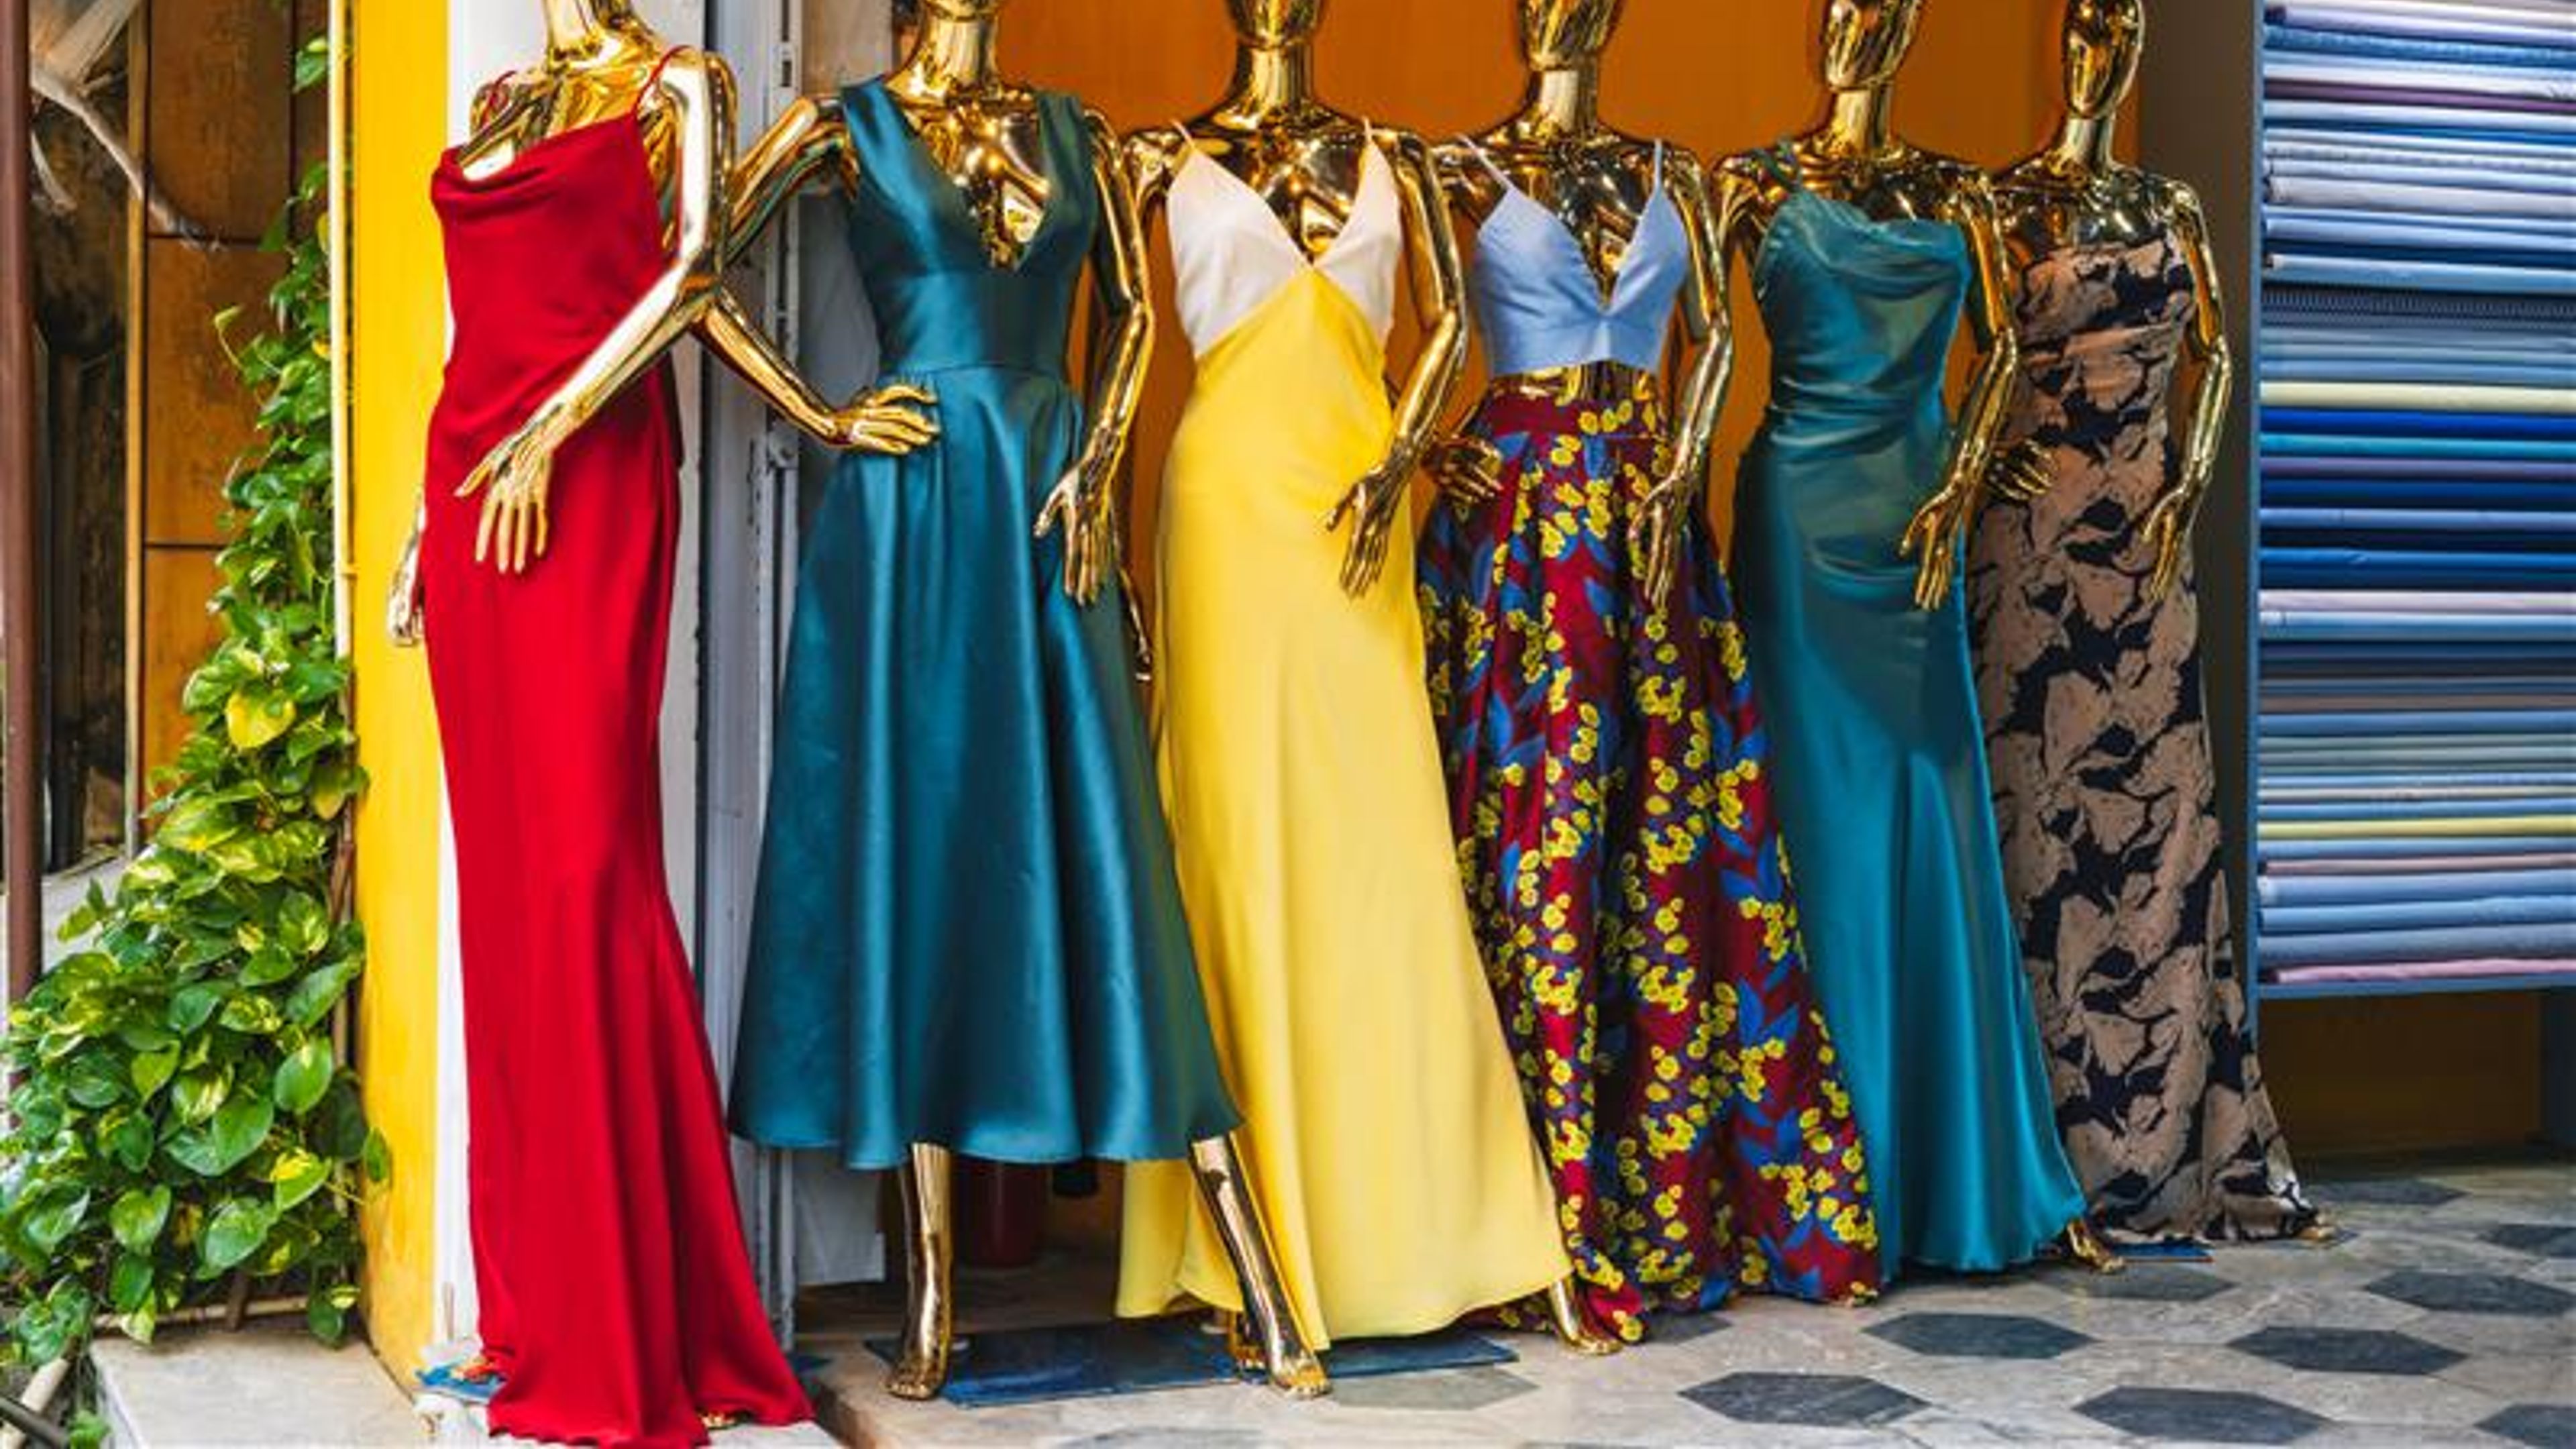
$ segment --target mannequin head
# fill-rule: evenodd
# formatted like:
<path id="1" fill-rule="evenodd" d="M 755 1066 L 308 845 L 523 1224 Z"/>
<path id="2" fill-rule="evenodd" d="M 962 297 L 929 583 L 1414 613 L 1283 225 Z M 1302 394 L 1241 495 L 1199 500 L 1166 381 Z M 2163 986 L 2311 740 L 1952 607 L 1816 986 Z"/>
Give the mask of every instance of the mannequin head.
<path id="1" fill-rule="evenodd" d="M 2062 51 L 2069 112 L 2084 120 L 2097 120 L 2113 115 L 2126 100 L 2136 80 L 2147 30 L 2144 0 L 2067 0 Z"/>
<path id="2" fill-rule="evenodd" d="M 913 0 L 913 6 L 920 18 L 970 22 L 988 20 L 996 16 L 1007 4 L 1007 0 Z"/>
<path id="3" fill-rule="evenodd" d="M 1235 30 L 1243 43 L 1266 50 L 1301 45 L 1311 40 L 1321 22 L 1327 0 L 1226 0 Z"/>
<path id="4" fill-rule="evenodd" d="M 1924 0 L 1828 0 L 1822 28 L 1823 77 L 1828 88 L 1837 91 L 1871 90 L 1889 85 L 1902 67 L 1916 37 Z"/>
<path id="5" fill-rule="evenodd" d="M 541 0 L 542 13 L 550 45 L 557 49 L 575 48 L 596 40 L 602 31 L 614 29 L 641 28 L 628 0 Z"/>
<path id="6" fill-rule="evenodd" d="M 1524 55 L 1532 70 L 1565 70 L 1596 60 L 1607 45 L 1620 20 L 1625 0 L 1515 0 Z"/>

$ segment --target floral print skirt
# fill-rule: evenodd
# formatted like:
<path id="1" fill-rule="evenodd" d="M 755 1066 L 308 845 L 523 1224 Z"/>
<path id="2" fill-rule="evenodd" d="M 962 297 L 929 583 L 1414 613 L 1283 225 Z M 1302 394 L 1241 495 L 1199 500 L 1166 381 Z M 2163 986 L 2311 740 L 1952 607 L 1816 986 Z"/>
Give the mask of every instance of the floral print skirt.
<path id="1" fill-rule="evenodd" d="M 1470 427 L 1503 455 L 1502 490 L 1491 502 L 1444 499 L 1423 531 L 1419 584 L 1459 858 L 1494 991 L 1559 1198 L 1560 1217 L 1589 1308 L 1601 1325 L 1635 1341 L 1650 1311 L 1710 1309 L 1739 1287 L 1828 1302 L 1866 1298 L 1879 1286 L 1879 1259 L 1861 1139 L 1802 956 L 1796 910 L 1766 782 L 1765 741 L 1729 599 L 1702 519 L 1693 511 L 1669 608 L 1651 611 L 1631 576 L 1627 529 L 1658 477 L 1665 427 L 1652 378 L 1634 374 L 1613 389 L 1548 391 L 1523 378 L 1497 382 Z"/>

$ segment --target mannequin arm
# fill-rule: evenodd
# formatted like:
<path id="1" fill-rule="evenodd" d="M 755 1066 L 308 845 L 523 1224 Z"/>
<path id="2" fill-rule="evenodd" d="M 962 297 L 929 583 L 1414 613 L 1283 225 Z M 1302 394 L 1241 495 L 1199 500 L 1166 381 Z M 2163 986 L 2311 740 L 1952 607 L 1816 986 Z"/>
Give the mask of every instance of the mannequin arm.
<path id="1" fill-rule="evenodd" d="M 669 349 L 713 305 L 718 291 L 731 128 L 728 88 L 715 61 L 691 50 L 675 57 L 661 73 L 660 93 L 671 108 L 676 139 L 676 239 L 670 263 L 573 373 L 516 431 L 478 465 L 458 490 L 458 496 L 485 495 L 475 555 L 510 573 L 524 572 L 532 553 L 542 557 L 549 543 L 546 498 L 554 452 Z"/>
<path id="2" fill-rule="evenodd" d="M 1915 600 L 1925 610 L 1938 609 L 1950 595 L 1965 527 L 1981 494 L 1985 471 L 2002 428 L 2019 368 L 2019 346 L 2012 322 L 2012 301 L 1999 211 L 1987 180 L 1979 173 L 1963 174 L 1943 208 L 1944 218 L 1959 226 L 1969 238 L 1975 276 L 1968 316 L 1982 357 L 1956 421 L 1942 487 L 1917 513 L 1900 546 L 1904 556 L 1921 556 Z"/>
<path id="3" fill-rule="evenodd" d="M 1116 487 L 1143 392 L 1155 334 L 1145 233 L 1116 135 L 1103 116 L 1085 115 L 1092 179 L 1106 214 L 1093 257 L 1093 274 L 1103 312 L 1108 344 L 1094 370 L 1088 410 L 1091 421 L 1080 457 L 1047 499 L 1035 528 L 1040 538 L 1062 529 L 1066 538 L 1064 589 L 1070 598 L 1086 606 L 1098 599 L 1110 571 L 1116 567 L 1123 511 Z"/>
<path id="4" fill-rule="evenodd" d="M 2227 333 L 2227 313 L 2223 286 L 2199 200 L 2188 188 L 2176 185 L 2172 198 L 2176 230 L 2181 237 L 2196 296 L 2195 320 L 2187 339 L 2199 376 L 2187 423 L 2185 455 L 2179 476 L 2170 481 L 2145 520 L 2144 530 L 2158 557 L 2149 597 L 2161 599 L 2173 589 L 2183 574 L 2198 510 L 2211 480 L 2230 411 L 2235 381 L 2235 361 Z"/>
<path id="5" fill-rule="evenodd" d="M 1630 540 L 1632 555 L 1641 560 L 1648 603 L 1661 610 L 1672 588 L 1688 510 L 1700 507 L 1707 477 L 1708 457 L 1734 367 L 1734 341 L 1725 237 L 1726 217 L 1711 200 L 1704 170 L 1685 155 L 1671 162 L 1667 178 L 1690 238 L 1692 271 L 1682 302 L 1688 362 L 1668 441 L 1666 470 L 1646 508 L 1637 513 Z"/>
<path id="6" fill-rule="evenodd" d="M 1429 147 L 1412 135 L 1384 133 L 1394 153 L 1395 169 L 1414 242 L 1413 283 L 1416 303 L 1426 323 L 1426 337 L 1396 404 L 1392 441 L 1386 458 L 1351 490 L 1327 519 L 1327 527 L 1337 529 L 1347 517 L 1357 522 L 1346 556 L 1342 583 L 1354 598 L 1369 593 L 1382 573 L 1396 513 L 1408 502 L 1408 483 L 1430 448 L 1439 420 L 1462 374 L 1467 352 L 1463 268 L 1456 235 Z"/>

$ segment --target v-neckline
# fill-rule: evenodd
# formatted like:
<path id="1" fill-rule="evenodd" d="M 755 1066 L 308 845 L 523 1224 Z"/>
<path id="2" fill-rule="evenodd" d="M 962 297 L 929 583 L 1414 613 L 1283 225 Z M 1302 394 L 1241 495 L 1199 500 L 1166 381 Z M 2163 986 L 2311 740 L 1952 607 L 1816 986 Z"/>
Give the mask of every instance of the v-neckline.
<path id="1" fill-rule="evenodd" d="M 1618 261 L 1606 278 L 1593 264 L 1571 222 L 1560 213 L 1540 202 L 1516 181 L 1496 167 L 1496 179 L 1505 191 L 1505 198 L 1478 228 L 1480 234 L 1498 218 L 1502 205 L 1516 200 L 1542 216 L 1559 243 L 1570 251 L 1593 285 L 1601 312 L 1615 311 L 1658 205 L 1678 212 L 1667 187 L 1659 181 L 1639 215 L 1638 223 Z"/>
<path id="2" fill-rule="evenodd" d="M 1065 182 L 1058 166 L 1049 95 L 1034 91 L 1033 113 L 1037 121 L 1040 152 L 1040 172 L 1047 191 L 1037 224 L 1009 258 L 996 257 L 985 243 L 982 225 L 970 191 L 942 166 L 907 113 L 881 78 L 870 85 L 889 115 L 888 119 L 904 139 L 904 147 L 937 194 L 941 194 L 952 217 L 970 234 L 975 249 L 994 270 L 1019 273 L 1046 237 L 1064 205 Z"/>
<path id="3" fill-rule="evenodd" d="M 1361 162 L 1362 175 L 1349 212 L 1321 252 L 1310 254 L 1286 221 L 1249 182 L 1207 154 L 1195 137 L 1187 137 L 1188 165 L 1203 165 L 1221 176 L 1242 197 L 1271 222 L 1268 231 L 1306 271 L 1323 273 L 1354 234 L 1373 166 L 1381 172 L 1386 184 L 1393 185 L 1390 166 L 1373 137 L 1364 140 Z"/>

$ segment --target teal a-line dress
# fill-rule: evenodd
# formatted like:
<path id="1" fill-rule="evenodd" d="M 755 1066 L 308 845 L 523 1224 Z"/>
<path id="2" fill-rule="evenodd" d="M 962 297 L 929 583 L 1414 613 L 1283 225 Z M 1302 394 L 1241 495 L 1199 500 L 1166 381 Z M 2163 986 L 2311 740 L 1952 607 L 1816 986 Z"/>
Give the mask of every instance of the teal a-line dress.
<path id="1" fill-rule="evenodd" d="M 853 1168 L 892 1167 L 920 1142 L 1004 1162 L 1173 1159 L 1238 1122 L 1221 1078 L 1180 899 L 1115 588 L 1085 609 L 1061 591 L 1062 541 L 1031 539 L 1039 509 L 1082 445 L 1084 411 L 1065 374 L 1073 305 L 1102 219 L 1081 107 L 1063 95 L 1040 98 L 1049 202 L 1043 222 L 1012 264 L 990 259 L 962 191 L 929 157 L 892 98 L 875 82 L 845 93 L 845 116 L 862 174 L 850 231 L 885 356 L 884 378 L 935 390 L 940 438 L 909 457 L 849 456 L 807 526 L 776 745 L 731 1106 L 736 1131 L 765 1146 L 836 1151 Z"/>
<path id="2" fill-rule="evenodd" d="M 1906 1261 L 1958 1270 L 1991 1270 L 2026 1260 L 2085 1210 L 2054 1122 L 2054 1103 L 2003 875 L 1960 591 L 1929 612 L 1914 605 L 1916 567 L 1898 551 L 1909 520 L 1939 483 L 1951 430 L 1944 399 L 1946 363 L 1974 272 L 1962 232 L 1927 220 L 1877 221 L 1849 204 L 1805 190 L 1787 158 L 1767 153 L 1765 162 L 1790 188 L 1754 262 L 1754 286 L 1774 352 L 1770 408 L 1741 469 L 1736 575 L 1749 661 L 1773 737 L 1773 775 L 1812 973 L 1861 1125 L 1888 1276 Z"/>

